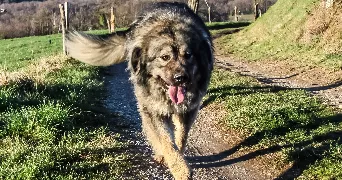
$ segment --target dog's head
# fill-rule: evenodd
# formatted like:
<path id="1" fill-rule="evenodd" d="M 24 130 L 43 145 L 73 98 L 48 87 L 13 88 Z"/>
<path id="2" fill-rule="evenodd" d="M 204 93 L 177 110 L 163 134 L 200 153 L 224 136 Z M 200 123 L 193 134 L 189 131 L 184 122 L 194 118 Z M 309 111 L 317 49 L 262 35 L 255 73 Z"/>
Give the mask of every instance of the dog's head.
<path id="1" fill-rule="evenodd" d="M 138 84 L 142 86 L 149 86 L 151 82 L 156 86 L 168 92 L 169 97 L 174 103 L 179 104 L 183 102 L 187 91 L 194 91 L 197 89 L 206 89 L 212 67 L 212 49 L 210 40 L 204 36 L 203 32 L 199 31 L 196 27 L 186 26 L 184 24 L 168 23 L 163 22 L 150 25 L 148 29 L 139 28 L 138 32 L 132 34 L 133 39 L 131 40 L 132 44 L 130 53 L 128 56 L 129 60 L 130 69 Z M 134 34 L 139 34 L 136 40 Z"/>

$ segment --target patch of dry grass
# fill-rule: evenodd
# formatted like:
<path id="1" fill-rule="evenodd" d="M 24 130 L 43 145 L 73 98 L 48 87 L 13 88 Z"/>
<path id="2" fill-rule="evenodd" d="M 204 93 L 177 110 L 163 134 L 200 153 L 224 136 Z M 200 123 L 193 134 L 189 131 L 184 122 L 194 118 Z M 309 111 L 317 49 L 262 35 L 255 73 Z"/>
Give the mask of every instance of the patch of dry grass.
<path id="1" fill-rule="evenodd" d="M 308 43 L 314 43 L 321 38 L 319 44 L 324 50 L 327 53 L 335 54 L 342 53 L 342 17 L 342 0 L 336 0 L 333 7 L 327 8 L 324 5 L 324 3 L 319 4 L 314 8 L 305 24 L 304 29 L 303 37 L 302 38 L 303 42 Z"/>
<path id="2" fill-rule="evenodd" d="M 293 0 L 278 0 L 267 12 L 248 27 L 236 34 L 225 36 L 217 40 L 218 49 L 222 49 L 224 54 L 232 54 L 236 57 L 248 60 L 261 61 L 266 59 L 271 60 L 291 61 L 306 66 L 312 66 L 328 68 L 335 70 L 339 70 L 342 66 L 342 6 L 341 0 L 335 0 L 333 8 L 328 8 L 322 7 L 320 0 L 307 0 L 303 1 Z"/>
<path id="3" fill-rule="evenodd" d="M 24 85 L 32 84 L 36 83 L 40 83 L 44 82 L 46 75 L 52 72 L 57 71 L 63 68 L 63 63 L 67 61 L 68 60 L 67 56 L 62 55 L 58 55 L 56 56 L 52 56 L 40 58 L 40 59 L 34 62 L 27 67 L 19 69 L 18 71 L 9 72 L 3 69 L 0 69 L 0 87 L 13 84 Z"/>

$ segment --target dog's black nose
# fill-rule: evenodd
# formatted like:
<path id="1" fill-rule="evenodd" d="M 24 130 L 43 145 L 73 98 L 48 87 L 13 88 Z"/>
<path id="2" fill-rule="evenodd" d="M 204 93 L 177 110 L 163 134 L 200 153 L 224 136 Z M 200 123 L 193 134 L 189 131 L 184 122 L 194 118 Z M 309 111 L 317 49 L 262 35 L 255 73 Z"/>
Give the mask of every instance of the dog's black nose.
<path id="1" fill-rule="evenodd" d="M 175 82 L 180 84 L 183 83 L 187 82 L 188 80 L 188 76 L 185 74 L 175 74 L 174 77 Z"/>

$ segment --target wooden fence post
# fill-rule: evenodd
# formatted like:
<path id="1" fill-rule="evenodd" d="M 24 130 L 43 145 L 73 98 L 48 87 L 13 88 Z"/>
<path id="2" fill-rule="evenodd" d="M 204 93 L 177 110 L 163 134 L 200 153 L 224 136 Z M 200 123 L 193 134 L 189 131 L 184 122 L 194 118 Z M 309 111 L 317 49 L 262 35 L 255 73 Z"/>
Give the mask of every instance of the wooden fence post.
<path id="1" fill-rule="evenodd" d="M 207 4 L 208 12 L 208 20 L 210 24 L 211 22 L 211 8 L 208 3 L 207 0 L 205 0 L 206 6 Z"/>
<path id="2" fill-rule="evenodd" d="M 238 11 L 237 13 L 238 10 L 236 5 L 234 8 L 234 18 L 237 23 L 238 21 Z"/>
<path id="3" fill-rule="evenodd" d="M 65 32 L 66 34 L 65 29 L 65 15 L 64 6 L 63 4 L 59 4 L 60 13 L 61 15 L 60 22 L 62 26 L 62 35 L 63 47 L 63 51 L 64 55 L 68 55 L 67 54 L 65 43 Z"/>
<path id="4" fill-rule="evenodd" d="M 114 11 L 114 7 L 111 7 L 111 14 L 110 18 L 111 16 L 110 23 L 111 27 L 110 25 L 110 31 L 111 33 L 115 32 L 115 18 Z"/>

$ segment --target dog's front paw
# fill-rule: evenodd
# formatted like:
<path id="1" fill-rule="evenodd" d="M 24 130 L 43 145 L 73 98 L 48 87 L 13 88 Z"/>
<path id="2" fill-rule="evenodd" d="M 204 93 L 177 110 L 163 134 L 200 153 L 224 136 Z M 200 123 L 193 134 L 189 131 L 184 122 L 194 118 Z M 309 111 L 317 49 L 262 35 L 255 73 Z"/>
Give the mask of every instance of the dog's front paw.
<path id="1" fill-rule="evenodd" d="M 192 180 L 193 173 L 191 169 L 188 165 L 189 164 L 184 164 L 180 165 L 177 169 L 174 169 L 174 171 L 172 173 L 175 179 L 176 180 Z"/>
<path id="2" fill-rule="evenodd" d="M 192 180 L 193 178 L 192 177 L 192 173 L 193 175 L 192 171 L 188 171 L 190 172 L 183 172 L 185 173 L 181 175 L 177 175 L 173 176 L 175 177 L 175 180 Z"/>

